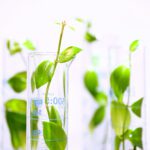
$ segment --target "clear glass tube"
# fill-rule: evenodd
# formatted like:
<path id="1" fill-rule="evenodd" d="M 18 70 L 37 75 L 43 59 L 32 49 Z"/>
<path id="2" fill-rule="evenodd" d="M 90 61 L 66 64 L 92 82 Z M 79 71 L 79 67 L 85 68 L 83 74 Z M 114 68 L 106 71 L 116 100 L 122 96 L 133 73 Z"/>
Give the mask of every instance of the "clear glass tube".
<path id="1" fill-rule="evenodd" d="M 27 123 L 27 149 L 30 150 L 55 150 L 60 148 L 62 150 L 67 150 L 67 146 L 68 118 L 68 69 L 70 65 L 70 63 L 58 63 L 53 77 L 50 83 L 50 85 L 48 91 L 45 90 L 47 90 L 48 82 L 47 82 L 42 86 L 41 87 L 34 90 L 34 92 L 32 91 L 31 78 L 37 67 L 41 62 L 46 61 L 54 62 L 56 58 L 56 54 L 54 53 L 32 53 L 29 55 L 28 64 L 28 100 Z M 49 115 L 47 109 L 47 107 L 49 111 Z"/>
<path id="2" fill-rule="evenodd" d="M 107 140 L 108 132 L 108 100 L 107 96 L 109 92 L 108 79 L 109 72 L 108 68 L 109 64 L 108 53 L 107 47 L 101 42 L 96 42 L 96 43 L 92 45 L 92 47 L 90 47 L 91 45 L 88 44 L 87 47 L 84 52 L 84 63 L 85 61 L 84 68 L 83 80 L 84 88 L 84 92 L 82 98 L 82 107 L 83 113 L 82 111 L 83 117 L 82 121 L 83 131 L 82 130 L 83 137 L 83 146 L 82 150 L 92 150 L 90 149 L 98 150 L 102 150 L 106 149 Z M 93 86 L 92 88 L 94 88 L 92 90 L 96 89 L 95 94 L 91 92 L 89 87 L 88 84 L 93 85 L 94 81 L 95 83 L 95 77 L 96 79 L 98 84 Z"/>
<path id="3" fill-rule="evenodd" d="M 130 53 L 128 49 L 120 48 L 121 47 L 116 48 L 110 47 L 110 84 L 111 88 L 110 97 L 110 115 L 109 138 L 107 146 L 107 149 L 118 150 L 140 150 L 147 149 L 146 146 L 146 110 L 145 103 L 146 105 L 145 92 L 145 49 L 141 47 L 134 52 Z M 129 84 L 127 80 L 128 75 L 124 72 L 120 73 L 124 69 L 130 72 L 129 77 Z M 120 85 L 119 88 L 116 90 L 117 81 Z M 125 80 L 126 77 L 126 82 Z"/>
<path id="4" fill-rule="evenodd" d="M 27 53 L 23 51 L 17 53 L 13 55 L 10 54 L 8 49 L 6 46 L 7 41 L 4 41 L 3 58 L 3 77 L 2 82 L 3 86 L 2 90 L 3 108 L 3 117 L 2 124 L 3 122 L 2 131 L 2 143 L 0 147 L 1 150 L 25 150 L 26 144 L 26 101 L 27 97 L 26 88 L 26 64 L 22 58 L 26 59 L 26 55 Z"/>

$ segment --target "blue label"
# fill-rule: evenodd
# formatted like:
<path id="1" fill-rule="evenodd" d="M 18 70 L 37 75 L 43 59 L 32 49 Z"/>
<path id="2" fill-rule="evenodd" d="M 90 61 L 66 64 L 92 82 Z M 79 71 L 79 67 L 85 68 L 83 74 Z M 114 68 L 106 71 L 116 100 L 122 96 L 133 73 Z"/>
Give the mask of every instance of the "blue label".
<path id="1" fill-rule="evenodd" d="M 37 136 L 41 134 L 41 131 L 39 130 L 33 130 L 32 132 L 32 136 Z"/>
<path id="2" fill-rule="evenodd" d="M 35 106 L 38 107 L 42 106 L 43 102 L 42 99 L 35 99 L 37 100 L 33 100 Z"/>

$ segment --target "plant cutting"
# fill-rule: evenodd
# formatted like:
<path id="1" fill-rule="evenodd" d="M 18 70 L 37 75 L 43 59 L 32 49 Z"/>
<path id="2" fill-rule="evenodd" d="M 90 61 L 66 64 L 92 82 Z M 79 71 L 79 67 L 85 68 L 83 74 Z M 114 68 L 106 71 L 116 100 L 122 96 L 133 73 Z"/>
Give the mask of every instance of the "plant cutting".
<path id="1" fill-rule="evenodd" d="M 51 59 L 47 60 L 45 60 L 39 63 L 33 72 L 31 76 L 31 89 L 32 93 L 41 88 L 45 87 L 44 98 L 43 103 L 44 101 L 44 106 L 48 120 L 42 121 L 42 135 L 44 139 L 45 144 L 49 150 L 65 150 L 67 147 L 67 134 L 64 128 L 65 121 L 63 120 L 59 111 L 55 104 L 49 104 L 49 93 L 51 90 L 52 82 L 54 82 L 54 78 L 56 74 L 57 70 L 57 68 L 62 65 L 61 64 L 72 61 L 75 57 L 81 50 L 81 49 L 75 46 L 70 46 L 65 49 L 61 52 L 61 47 L 64 31 L 66 24 L 64 20 L 61 24 L 61 30 L 59 38 L 57 52 L 53 62 Z M 63 77 L 63 82 L 65 87 L 65 77 Z M 64 97 L 65 95 L 65 90 L 64 92 Z M 66 113 L 65 110 L 64 113 Z"/>
<path id="2" fill-rule="evenodd" d="M 98 105 L 95 111 L 94 112 L 92 117 L 89 123 L 89 128 L 92 133 L 103 121 L 105 117 L 106 113 L 107 99 L 107 95 L 102 90 L 98 90 L 100 89 L 99 84 L 100 86 L 98 75 L 98 73 L 93 69 L 89 70 L 87 70 L 84 75 L 84 84 L 89 93 L 97 104 Z M 92 24 L 92 22 L 84 20 L 81 18 L 76 18 L 76 21 L 85 25 L 86 29 L 84 35 L 84 40 L 89 44 L 91 44 L 97 41 L 97 39 L 95 35 L 91 32 Z M 95 65 L 95 57 L 92 56 L 92 65 Z"/>
<path id="3" fill-rule="evenodd" d="M 87 21 L 81 18 L 76 18 L 76 21 L 85 25 L 86 27 L 86 29 L 84 35 L 84 40 L 88 43 L 93 43 L 97 41 L 97 39 L 95 35 L 91 32 L 92 24 L 92 22 L 91 21 Z"/>
<path id="4" fill-rule="evenodd" d="M 26 100 L 19 98 L 17 98 L 17 94 L 19 94 L 25 91 L 26 89 L 26 83 L 27 75 L 26 70 L 25 70 L 18 72 L 9 78 L 7 81 L 8 84 L 12 90 L 16 95 L 16 97 L 13 97 L 5 102 L 5 114 L 8 127 L 10 132 L 11 140 L 12 145 L 14 150 L 20 150 L 18 149 L 24 150 L 26 145 Z M 33 44 L 30 40 L 26 40 L 23 44 L 19 44 L 18 42 L 12 42 L 9 40 L 7 40 L 7 47 L 8 51 L 11 56 L 20 55 L 21 60 L 26 66 L 26 61 L 23 54 L 23 49 L 34 50 L 35 50 L 35 46 Z"/>
<path id="5" fill-rule="evenodd" d="M 84 76 L 84 82 L 85 86 L 93 98 L 96 103 L 98 104 L 98 108 L 95 111 L 91 120 L 89 124 L 89 127 L 90 131 L 94 131 L 94 129 L 95 129 L 102 123 L 104 119 L 106 114 L 107 100 L 107 96 L 104 91 L 99 90 L 99 85 L 98 76 L 96 72 L 94 71 L 87 71 Z"/>
<path id="6" fill-rule="evenodd" d="M 143 135 L 143 131 L 142 127 L 132 128 L 130 128 L 131 121 L 132 119 L 132 115 L 134 115 L 140 118 L 142 117 L 141 113 L 142 111 L 142 107 L 143 97 L 139 99 L 132 104 L 130 105 L 131 98 L 130 100 L 131 92 L 131 86 L 130 88 L 131 80 L 130 82 L 132 71 L 132 64 L 131 62 L 133 53 L 136 51 L 139 45 L 139 42 L 140 41 L 136 40 L 131 43 L 129 53 L 129 67 L 128 67 L 124 65 L 119 66 L 111 73 L 110 78 L 110 83 L 113 94 L 116 98 L 112 99 L 111 106 L 111 119 L 112 127 L 114 131 L 115 134 L 114 147 L 115 150 L 125 150 L 127 149 L 126 145 L 126 141 L 130 142 L 132 146 L 131 149 L 135 150 L 139 149 L 143 149 L 143 144 L 142 139 Z M 126 101 L 125 94 L 127 91 L 128 95 L 127 99 Z"/>

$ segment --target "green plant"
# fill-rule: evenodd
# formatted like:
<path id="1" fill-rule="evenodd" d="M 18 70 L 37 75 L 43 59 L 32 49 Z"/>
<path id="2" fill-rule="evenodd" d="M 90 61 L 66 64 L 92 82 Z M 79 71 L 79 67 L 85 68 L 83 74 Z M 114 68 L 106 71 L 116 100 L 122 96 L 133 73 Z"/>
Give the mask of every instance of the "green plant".
<path id="1" fill-rule="evenodd" d="M 87 71 L 84 76 L 84 84 L 86 88 L 92 96 L 95 101 L 98 105 L 98 107 L 95 111 L 91 120 L 89 124 L 89 129 L 92 131 L 102 123 L 105 117 L 106 110 L 107 104 L 107 96 L 103 91 L 99 90 L 99 86 L 98 77 L 97 73 L 94 71 Z"/>
<path id="2" fill-rule="evenodd" d="M 61 30 L 58 45 L 57 53 L 54 62 L 47 60 L 44 61 L 39 64 L 33 73 L 31 79 L 32 92 L 34 92 L 35 89 L 39 89 L 41 87 L 46 84 L 45 97 L 45 106 L 49 120 L 50 121 L 43 121 L 43 134 L 45 142 L 45 143 L 50 150 L 65 150 L 67 143 L 67 136 L 65 131 L 63 128 L 62 121 L 59 113 L 56 107 L 52 105 L 50 106 L 48 106 L 48 95 L 52 80 L 55 74 L 57 67 L 60 63 L 64 63 L 69 61 L 73 59 L 81 50 L 80 48 L 73 46 L 68 47 L 64 50 L 61 53 L 61 46 L 64 30 L 66 23 L 63 21 L 61 24 Z M 56 141 L 52 140 L 57 138 L 58 139 L 63 139 L 59 141 Z"/>
<path id="3" fill-rule="evenodd" d="M 92 23 L 89 21 L 84 20 L 81 18 L 76 18 L 76 22 L 77 20 L 80 24 L 81 23 L 85 24 L 86 28 L 86 30 L 84 34 L 84 38 L 87 43 L 92 43 L 96 41 L 97 41 L 97 40 L 96 36 L 92 33 L 90 32 L 92 31 L 90 31 L 92 27 Z"/>
<path id="4" fill-rule="evenodd" d="M 99 86 L 98 75 L 96 71 L 92 70 L 89 70 L 85 72 L 84 77 L 84 84 L 86 88 L 93 98 L 94 100 L 97 104 L 98 105 L 97 108 L 93 114 L 93 115 L 89 123 L 89 130 L 93 132 L 103 121 L 105 117 L 106 112 L 107 100 L 107 96 L 103 91 L 99 90 Z M 92 27 L 92 23 L 89 21 L 84 20 L 80 18 L 76 18 L 76 22 L 77 21 L 85 25 L 86 29 L 84 35 L 84 39 L 87 43 L 91 44 L 97 41 L 97 39 L 95 35 L 90 31 Z M 96 60 L 93 56 L 92 59 L 92 64 L 95 65 Z"/>
<path id="5" fill-rule="evenodd" d="M 111 117 L 112 127 L 114 130 L 116 136 L 115 141 L 115 150 L 119 150 L 122 143 L 122 149 L 125 150 L 126 150 L 125 140 L 126 142 L 126 140 L 130 141 L 133 146 L 133 149 L 135 150 L 138 148 L 139 148 L 143 149 L 142 136 L 142 129 L 143 128 L 139 127 L 135 129 L 130 129 L 131 117 L 131 112 L 135 115 L 140 118 L 141 117 L 141 113 L 143 98 L 141 98 L 134 103 L 130 106 L 130 97 L 131 93 L 130 84 L 130 78 L 132 70 L 131 57 L 132 59 L 132 53 L 135 52 L 139 45 L 139 41 L 137 40 L 136 40 L 132 42 L 129 49 L 130 49 L 129 54 L 129 67 L 127 67 L 123 65 L 118 67 L 111 73 L 110 79 L 110 83 L 114 96 L 115 94 L 115 99 L 112 100 L 111 105 Z M 124 96 L 126 91 L 128 91 L 128 96 L 127 103 L 124 102 Z"/>
<path id="6" fill-rule="evenodd" d="M 11 140 L 12 145 L 15 150 L 19 150 L 20 149 L 24 150 L 26 146 L 26 105 L 26 100 L 17 98 L 15 96 L 15 98 L 13 97 L 5 102 L 5 114 L 8 127 L 10 132 Z M 26 70 L 19 72 L 14 75 L 8 79 L 8 84 L 11 88 L 16 94 L 24 92 L 26 89 L 26 83 L 27 75 Z M 10 40 L 7 40 L 7 43 L 6 43 L 8 51 L 11 56 L 18 54 L 20 55 L 21 59 L 26 66 L 26 61 L 23 55 L 23 49 L 25 48 L 29 50 L 35 50 L 35 48 L 31 41 L 27 40 L 22 44 L 20 44 L 17 42 L 10 42 Z M 36 127 L 36 124 L 33 126 Z M 35 143 L 34 147 L 36 145 Z"/>

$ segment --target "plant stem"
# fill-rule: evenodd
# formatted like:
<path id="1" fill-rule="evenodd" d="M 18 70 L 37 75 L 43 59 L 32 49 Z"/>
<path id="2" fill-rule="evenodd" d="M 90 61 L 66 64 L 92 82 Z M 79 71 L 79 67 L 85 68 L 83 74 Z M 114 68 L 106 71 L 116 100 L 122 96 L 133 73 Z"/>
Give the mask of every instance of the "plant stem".
<path id="1" fill-rule="evenodd" d="M 126 121 L 127 117 L 126 119 L 127 115 L 125 113 L 125 117 L 123 127 L 123 150 L 125 150 L 125 138 L 124 136 L 125 128 Z M 130 81 L 129 82 L 128 95 L 128 100 L 126 106 L 127 106 L 126 111 L 128 109 L 130 101 L 131 91 Z M 131 52 L 129 52 L 129 61 L 130 75 L 130 79 L 131 81 L 131 72 L 132 68 L 131 59 Z"/>
<path id="2" fill-rule="evenodd" d="M 62 40 L 63 35 L 65 26 L 66 24 L 64 20 L 62 23 L 60 35 L 59 40 L 57 52 L 56 58 L 54 62 L 54 66 L 51 77 L 47 85 L 45 95 L 45 104 L 47 112 L 49 119 L 50 121 L 50 113 L 48 105 L 48 103 L 47 99 L 50 86 L 51 82 L 55 72 L 58 62 L 60 50 L 61 46 Z"/>

